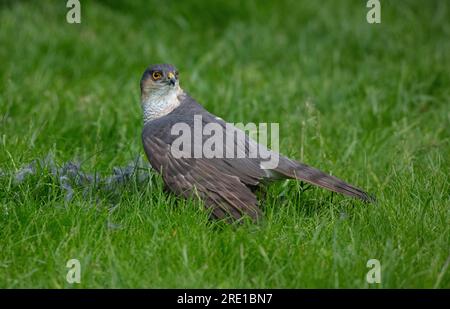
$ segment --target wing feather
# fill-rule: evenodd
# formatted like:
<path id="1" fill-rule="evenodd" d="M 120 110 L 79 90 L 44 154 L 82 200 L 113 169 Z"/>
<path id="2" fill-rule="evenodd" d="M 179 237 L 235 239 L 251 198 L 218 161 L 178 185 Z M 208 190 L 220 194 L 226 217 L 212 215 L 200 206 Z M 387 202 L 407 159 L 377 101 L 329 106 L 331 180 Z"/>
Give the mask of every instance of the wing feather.
<path id="1" fill-rule="evenodd" d="M 215 165 L 215 160 L 199 158 L 175 158 L 170 151 L 170 146 L 155 136 L 149 137 L 143 137 L 144 148 L 148 158 L 152 166 L 161 173 L 165 183 L 174 193 L 185 197 L 189 197 L 198 194 L 205 202 L 207 208 L 212 208 L 212 215 L 220 219 L 228 217 L 239 219 L 246 215 L 255 220 L 261 216 L 256 197 L 246 185 L 236 176 L 225 172 L 219 169 Z"/>

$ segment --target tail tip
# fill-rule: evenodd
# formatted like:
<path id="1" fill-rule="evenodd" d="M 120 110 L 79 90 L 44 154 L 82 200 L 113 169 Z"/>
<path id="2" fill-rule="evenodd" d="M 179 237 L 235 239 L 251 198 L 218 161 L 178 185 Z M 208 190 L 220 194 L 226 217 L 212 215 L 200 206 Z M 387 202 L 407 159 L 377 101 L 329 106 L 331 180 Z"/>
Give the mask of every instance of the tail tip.
<path id="1" fill-rule="evenodd" d="M 375 195 L 370 193 L 364 192 L 360 197 L 362 201 L 373 204 L 377 203 L 377 199 Z"/>

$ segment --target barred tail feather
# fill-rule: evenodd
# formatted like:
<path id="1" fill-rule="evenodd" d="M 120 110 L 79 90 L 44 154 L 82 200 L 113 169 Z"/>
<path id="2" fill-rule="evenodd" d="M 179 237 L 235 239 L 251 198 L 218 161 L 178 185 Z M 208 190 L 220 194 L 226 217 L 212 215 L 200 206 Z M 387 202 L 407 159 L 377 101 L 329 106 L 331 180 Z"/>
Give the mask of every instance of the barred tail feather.
<path id="1" fill-rule="evenodd" d="M 281 158 L 279 166 L 274 170 L 278 173 L 288 178 L 298 179 L 329 190 L 335 192 L 361 199 L 366 202 L 375 202 L 375 197 L 356 187 L 350 184 L 349 184 L 338 178 L 327 174 L 317 169 L 293 160 L 286 158 Z"/>

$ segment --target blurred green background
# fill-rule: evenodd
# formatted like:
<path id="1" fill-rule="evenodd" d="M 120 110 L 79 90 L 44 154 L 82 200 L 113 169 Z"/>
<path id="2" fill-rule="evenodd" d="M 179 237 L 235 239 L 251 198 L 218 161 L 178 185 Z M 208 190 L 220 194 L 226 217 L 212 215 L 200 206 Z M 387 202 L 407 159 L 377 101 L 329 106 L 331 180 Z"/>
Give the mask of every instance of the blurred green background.
<path id="1" fill-rule="evenodd" d="M 450 259 L 449 157 L 450 115 L 450 3 L 446 1 L 381 1 L 381 24 L 367 24 L 366 1 L 81 1 L 81 24 L 67 24 L 65 1 L 0 1 L 0 244 L 0 287 L 431 287 L 450 287 L 449 265 Z M 153 63 L 172 63 L 179 68 L 182 87 L 212 112 L 231 122 L 280 122 L 281 152 L 341 177 L 376 194 L 380 202 L 376 206 L 366 205 L 315 188 L 304 192 L 295 181 L 272 185 L 262 200 L 266 221 L 260 225 L 229 226 L 208 221 L 198 202 L 180 200 L 162 191 L 162 180 L 156 175 L 145 185 L 131 181 L 115 199 L 92 188 L 87 200 L 78 190 L 73 201 L 66 203 L 56 181 L 45 170 L 17 185 L 13 176 L 24 164 L 53 152 L 58 163 L 79 159 L 86 170 L 107 175 L 113 166 L 124 165 L 143 153 L 141 142 L 142 119 L 139 101 L 139 80 L 146 67 Z M 65 280 L 65 262 L 72 258 L 80 259 L 83 269 L 81 285 L 70 285 Z M 366 283 L 366 262 L 375 257 L 382 263 L 382 284 Z"/>

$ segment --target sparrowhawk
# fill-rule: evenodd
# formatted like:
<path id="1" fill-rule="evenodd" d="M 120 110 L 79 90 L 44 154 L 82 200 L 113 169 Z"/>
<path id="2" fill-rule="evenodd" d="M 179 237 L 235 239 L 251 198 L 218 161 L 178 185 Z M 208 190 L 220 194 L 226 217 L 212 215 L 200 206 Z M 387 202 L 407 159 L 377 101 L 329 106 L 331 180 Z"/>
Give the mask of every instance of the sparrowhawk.
<path id="1" fill-rule="evenodd" d="M 210 210 L 213 217 L 221 219 L 239 219 L 246 215 L 256 220 L 262 216 L 255 194 L 251 190 L 261 184 L 280 179 L 298 179 L 324 188 L 336 192 L 358 198 L 364 201 L 371 201 L 372 197 L 362 190 L 322 171 L 288 158 L 280 154 L 272 152 L 278 156 L 278 165 L 271 168 L 266 168 L 261 157 L 210 157 L 192 155 L 192 151 L 202 146 L 207 136 L 192 138 L 189 152 L 187 156 L 181 156 L 173 151 L 173 144 L 177 137 L 172 131 L 173 126 L 181 122 L 192 128 L 195 117 L 201 116 L 202 125 L 215 124 L 223 128 L 225 137 L 235 136 L 233 131 L 226 130 L 227 124 L 220 118 L 210 113 L 185 92 L 179 85 L 179 75 L 177 70 L 174 66 L 167 64 L 152 65 L 145 70 L 140 83 L 141 93 L 141 102 L 144 118 L 144 127 L 142 133 L 142 139 L 145 152 L 152 167 L 161 174 L 165 184 L 171 191 L 180 196 L 187 197 L 197 195 L 203 200 L 206 207 Z M 247 153 L 251 147 L 260 146 L 246 134 L 238 134 L 232 146 Z M 223 145 L 224 149 L 229 146 Z"/>

